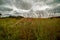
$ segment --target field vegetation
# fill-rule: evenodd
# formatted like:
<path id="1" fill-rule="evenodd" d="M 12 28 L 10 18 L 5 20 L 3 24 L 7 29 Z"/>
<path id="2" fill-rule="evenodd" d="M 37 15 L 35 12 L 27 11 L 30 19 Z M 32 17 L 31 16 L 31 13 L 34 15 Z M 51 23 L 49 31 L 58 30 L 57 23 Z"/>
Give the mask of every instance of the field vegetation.
<path id="1" fill-rule="evenodd" d="M 12 18 L 0 18 L 0 40 L 60 40 L 60 18 L 44 18 L 46 19 L 42 18 L 14 18 L 10 17 Z"/>

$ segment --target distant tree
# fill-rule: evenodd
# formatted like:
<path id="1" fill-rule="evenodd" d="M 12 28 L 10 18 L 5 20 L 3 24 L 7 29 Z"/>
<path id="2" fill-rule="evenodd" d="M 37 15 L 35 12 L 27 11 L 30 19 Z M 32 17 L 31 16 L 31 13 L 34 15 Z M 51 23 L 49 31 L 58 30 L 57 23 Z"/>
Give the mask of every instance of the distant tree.
<path id="1" fill-rule="evenodd" d="M 2 14 L 0 12 L 0 18 Z"/>

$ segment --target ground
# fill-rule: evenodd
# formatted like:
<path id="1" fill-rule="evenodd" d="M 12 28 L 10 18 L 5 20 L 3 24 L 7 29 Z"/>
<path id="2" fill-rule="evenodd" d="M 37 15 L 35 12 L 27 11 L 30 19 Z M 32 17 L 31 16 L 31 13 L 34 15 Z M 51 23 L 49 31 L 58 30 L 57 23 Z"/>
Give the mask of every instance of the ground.
<path id="1" fill-rule="evenodd" d="M 0 40 L 60 40 L 60 18 L 0 18 Z"/>

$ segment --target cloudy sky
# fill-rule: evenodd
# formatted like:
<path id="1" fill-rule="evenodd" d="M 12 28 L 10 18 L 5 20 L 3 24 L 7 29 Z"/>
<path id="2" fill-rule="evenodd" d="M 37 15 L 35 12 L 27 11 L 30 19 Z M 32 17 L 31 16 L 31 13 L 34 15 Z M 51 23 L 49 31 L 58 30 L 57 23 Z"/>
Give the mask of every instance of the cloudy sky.
<path id="1" fill-rule="evenodd" d="M 29 17 L 29 18 L 40 18 L 40 17 L 45 17 L 46 19 L 47 17 L 51 17 L 52 16 L 53 17 L 53 16 L 60 16 L 60 0 L 0 0 L 0 14 L 2 14 L 1 17 L 8 17 L 8 16 L 23 16 L 23 17 Z M 54 15 L 52 16 L 52 15 Z"/>

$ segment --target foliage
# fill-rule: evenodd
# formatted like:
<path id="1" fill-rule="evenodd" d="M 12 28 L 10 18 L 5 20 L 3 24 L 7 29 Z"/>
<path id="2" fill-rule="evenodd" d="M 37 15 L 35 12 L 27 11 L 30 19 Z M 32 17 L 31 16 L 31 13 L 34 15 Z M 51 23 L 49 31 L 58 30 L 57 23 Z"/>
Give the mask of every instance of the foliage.
<path id="1" fill-rule="evenodd" d="M 57 37 L 60 37 L 56 35 L 60 35 L 60 18 L 55 18 L 49 19 L 51 18 L 47 19 L 40 19 L 42 18 L 37 19 L 25 18 L 20 19 L 12 18 L 7 18 L 3 19 L 5 18 L 2 19 L 1 17 L 0 22 L 0 40 L 55 40 L 60 39 Z M 16 23 L 17 23 L 17 24 L 16 25 Z"/>

